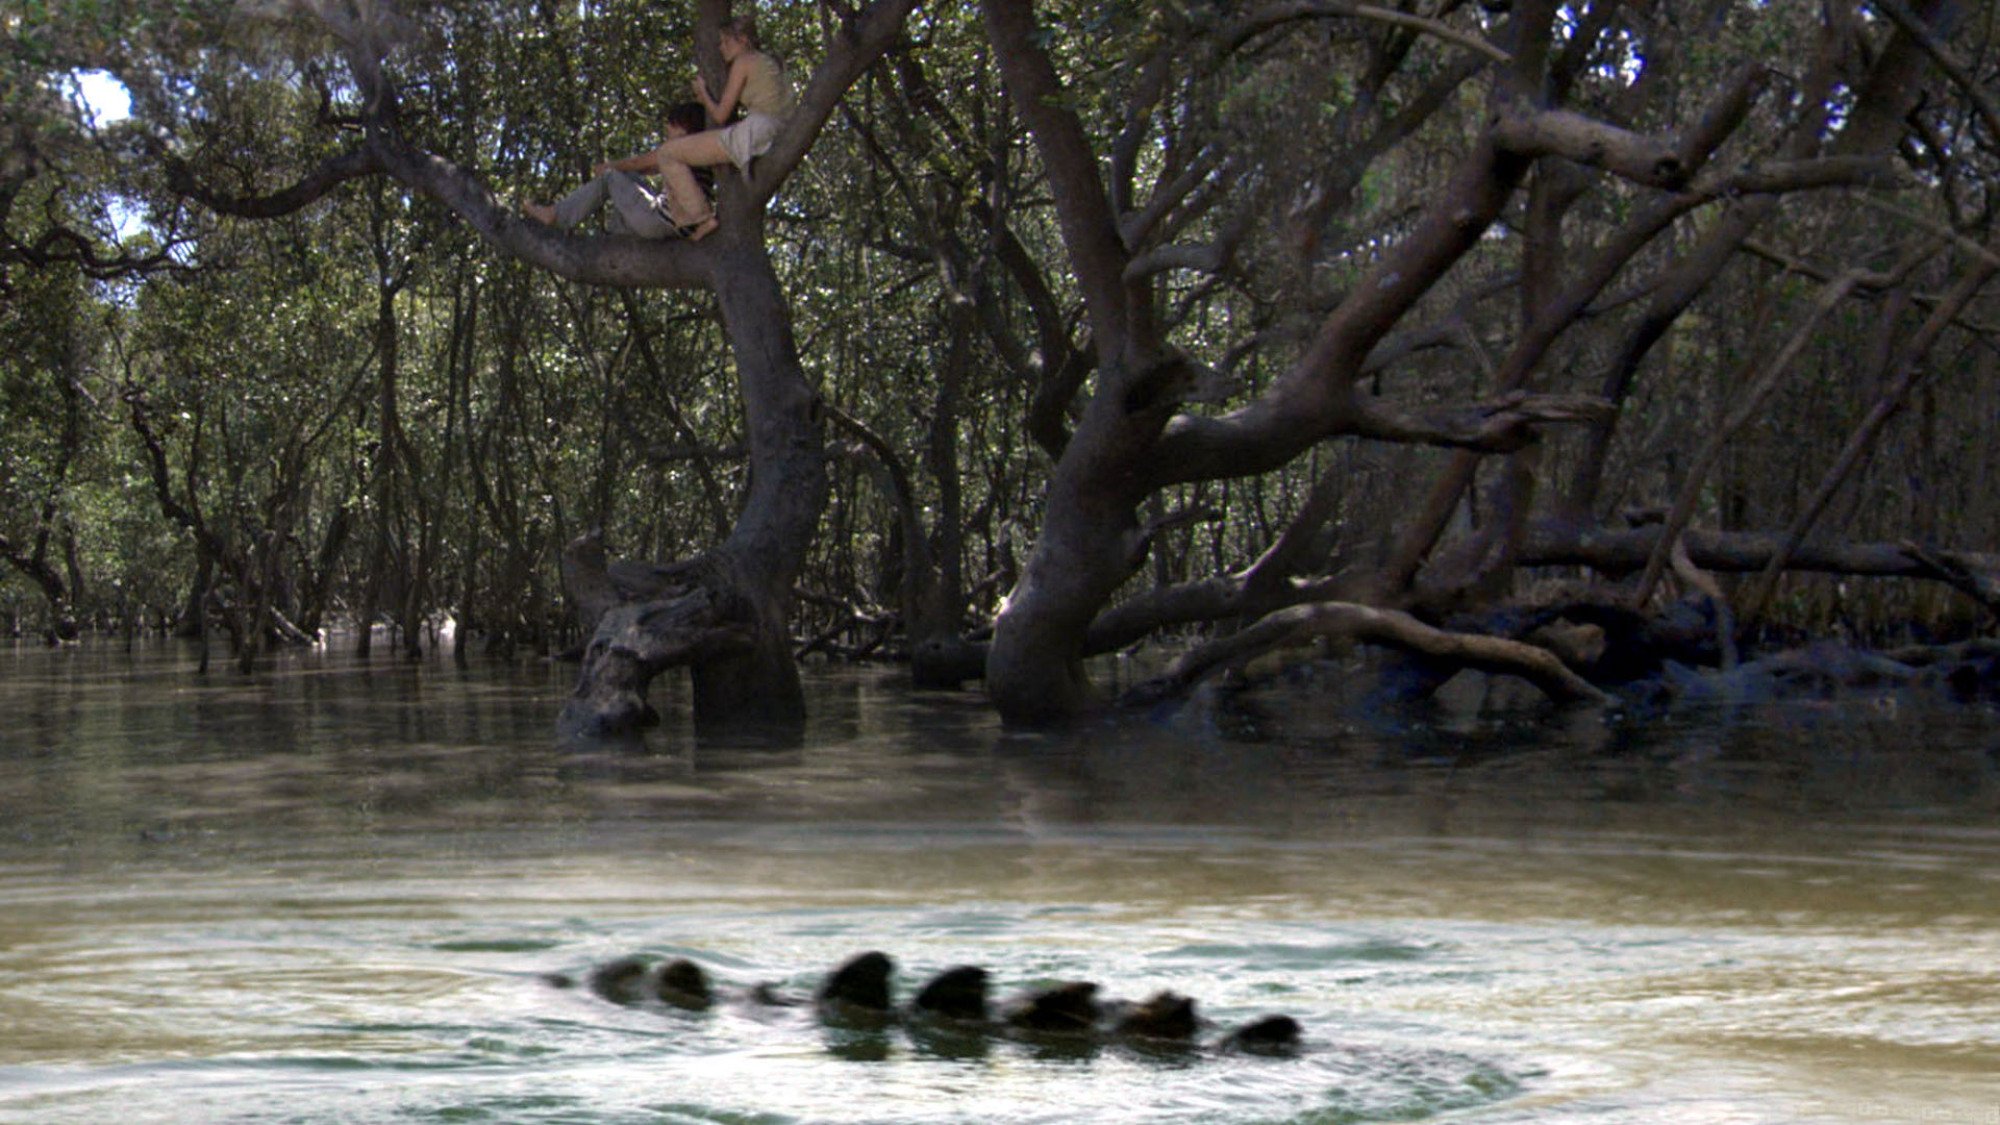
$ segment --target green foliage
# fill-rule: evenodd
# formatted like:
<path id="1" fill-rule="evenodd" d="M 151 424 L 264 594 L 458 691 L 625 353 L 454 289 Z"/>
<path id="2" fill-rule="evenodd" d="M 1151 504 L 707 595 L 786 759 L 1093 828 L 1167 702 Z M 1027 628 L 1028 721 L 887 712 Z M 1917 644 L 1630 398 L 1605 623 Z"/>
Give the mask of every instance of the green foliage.
<path id="1" fill-rule="evenodd" d="M 319 584 L 327 614 L 458 614 L 500 644 L 566 644 L 555 558 L 566 539 L 598 526 L 623 553 L 684 558 L 726 530 L 747 485 L 733 366 L 706 294 L 580 290 L 501 258 L 435 204 L 384 180 L 348 185 L 281 221 L 224 221 L 168 191 L 159 160 L 175 154 L 220 192 L 273 192 L 354 143 L 358 93 L 332 35 L 285 6 L 206 0 L 13 0 L 0 17 L 0 216 L 10 239 L 0 267 L 0 532 L 17 545 L 65 528 L 74 536 L 87 609 L 184 606 L 204 547 L 162 499 L 128 400 L 148 411 L 173 503 L 193 510 L 251 583 L 267 563 L 284 612 L 304 615 Z M 806 371 L 827 402 L 864 424 L 900 464 L 919 534 L 962 579 L 954 593 L 966 625 L 989 616 L 1032 539 L 1051 461 L 1027 433 L 1040 379 L 1091 343 L 1039 158 L 1006 105 L 975 5 L 920 6 L 901 52 L 859 83 L 772 207 L 768 233 Z M 1148 293 L 1173 343 L 1235 379 L 1234 390 L 1192 412 L 1234 410 L 1282 376 L 1335 306 L 1412 226 L 1491 118 L 1490 72 L 1455 81 L 1462 48 L 1362 19 L 1297 19 L 1225 45 L 1238 4 L 1052 1 L 1038 5 L 1044 44 L 1108 181 L 1115 138 L 1133 136 L 1128 183 L 1106 185 L 1141 209 L 1198 159 L 1214 170 L 1201 203 L 1142 239 L 1138 250 L 1239 238 L 1217 271 L 1168 270 Z M 449 0 L 412 9 L 387 54 L 408 139 L 479 173 L 501 198 L 548 198 L 599 160 L 649 148 L 694 74 L 692 4 Z M 1423 494 L 1434 454 L 1343 445 L 1254 478 L 1188 485 L 1159 504 L 1209 514 L 1162 531 L 1147 579 L 1165 584 L 1240 570 L 1268 546 L 1324 471 L 1352 481 L 1319 553 L 1325 569 L 1369 556 Z M 1613 452 L 1620 501 L 1656 500 L 1675 483 L 1691 438 L 1732 400 L 1732 378 L 1814 300 L 1820 280 L 1747 261 L 1705 294 L 1646 370 Z M 1685 129 L 1744 59 L 1797 60 L 1819 34 L 1819 5 L 1730 5 L 1712 28 L 1672 5 L 1617 27 L 1580 68 L 1567 105 L 1663 136 Z M 1858 305 L 1813 344 L 1816 375 L 1787 391 L 1704 502 L 1717 524 L 1780 525 L 1873 400 L 1859 364 L 1885 321 Z M 1929 421 L 1895 439 L 1870 472 L 1930 484 L 1903 512 L 1858 502 L 1842 516 L 1855 537 L 1893 537 L 1912 522 L 1943 540 L 1991 544 L 2000 515 L 1960 469 L 1991 422 L 1991 338 L 1961 327 L 1942 351 Z M 1406 327 L 1458 326 L 1449 343 L 1412 351 L 1380 376 L 1386 397 L 1414 405 L 1477 399 L 1520 326 L 1521 225 L 1518 206 L 1425 299 Z M 835 488 L 807 576 L 806 634 L 904 606 L 909 532 L 880 452 L 835 429 Z M 1933 86 L 1928 177 L 1950 190 L 1906 206 L 1975 240 L 1989 237 L 1994 154 L 1941 82 Z M 1869 219 L 1830 196 L 1791 200 L 1760 240 L 1826 269 L 1895 267 L 1920 228 Z M 1537 389 L 1592 393 L 1643 302 L 1605 302 L 1537 367 Z M 174 244 L 175 271 L 121 273 L 22 250 L 67 223 L 100 255 L 114 252 L 114 201 L 147 224 L 128 248 Z M 1658 197 L 1594 174 L 1560 228 L 1569 267 Z M 133 121 L 99 132 L 78 120 L 63 83 L 81 67 L 107 67 L 134 92 Z M 822 7 L 772 4 L 760 12 L 765 38 L 801 77 L 819 60 Z M 1721 205 L 1693 212 L 1635 258 L 1612 294 L 1638 291 L 1718 223 Z M 1730 166 L 1770 157 L 1799 76 L 1788 71 L 1718 158 Z M 1911 274 L 1910 293 L 1932 299 L 1965 260 L 1943 251 Z M 1575 443 L 1559 436 L 1547 450 L 1552 479 L 1574 469 Z M 1450 10 L 1453 28 L 1488 31 L 1469 11 Z M 1167 74 L 1156 100 L 1142 98 L 1156 64 Z"/>

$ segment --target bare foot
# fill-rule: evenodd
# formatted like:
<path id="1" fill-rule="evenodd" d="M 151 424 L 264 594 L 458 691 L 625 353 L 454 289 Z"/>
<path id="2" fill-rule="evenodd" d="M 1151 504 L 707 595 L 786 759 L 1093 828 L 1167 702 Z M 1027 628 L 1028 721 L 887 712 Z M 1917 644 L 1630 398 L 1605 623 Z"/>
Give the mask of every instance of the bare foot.
<path id="1" fill-rule="evenodd" d="M 555 208 L 551 205 L 535 203 L 531 201 L 523 201 L 521 207 L 522 211 L 527 217 L 543 224 L 553 226 L 556 220 Z"/>
<path id="2" fill-rule="evenodd" d="M 685 237 L 691 242 L 698 241 L 714 231 L 720 225 L 717 217 L 712 213 L 707 217 L 692 226 Z"/>

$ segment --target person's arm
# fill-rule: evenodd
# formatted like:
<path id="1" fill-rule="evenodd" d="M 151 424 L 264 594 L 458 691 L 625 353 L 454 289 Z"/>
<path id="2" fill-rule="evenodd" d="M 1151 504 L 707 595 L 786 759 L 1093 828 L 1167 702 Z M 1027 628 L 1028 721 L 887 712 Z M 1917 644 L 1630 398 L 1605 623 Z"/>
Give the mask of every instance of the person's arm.
<path id="1" fill-rule="evenodd" d="M 615 170 L 638 174 L 656 174 L 659 169 L 656 150 L 649 150 L 613 161 L 600 162 L 593 166 L 593 175 L 600 175 L 609 170 Z"/>
<path id="2" fill-rule="evenodd" d="M 717 99 L 710 96 L 705 80 L 699 75 L 694 79 L 693 90 L 705 109 L 712 125 L 726 125 L 736 109 L 751 66 L 751 53 L 740 55 L 731 65 L 721 97 Z"/>

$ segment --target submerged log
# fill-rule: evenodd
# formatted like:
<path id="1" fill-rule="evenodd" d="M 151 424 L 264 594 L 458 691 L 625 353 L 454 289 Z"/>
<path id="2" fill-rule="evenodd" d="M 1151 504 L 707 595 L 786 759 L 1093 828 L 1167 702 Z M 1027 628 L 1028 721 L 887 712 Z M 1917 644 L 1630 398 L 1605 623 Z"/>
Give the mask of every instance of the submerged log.
<path id="1" fill-rule="evenodd" d="M 1632 607 L 1614 590 L 1587 590 L 1580 594 L 1541 604 L 1499 606 L 1476 617 L 1458 617 L 1447 623 L 1454 629 L 1529 641 L 1555 651 L 1572 670 L 1597 685 L 1613 687 L 1657 677 L 1668 662 L 1691 666 L 1730 665 L 1735 646 L 1726 623 L 1726 605 L 1705 594 L 1672 602 L 1651 613 Z"/>
<path id="2" fill-rule="evenodd" d="M 1909 693 L 1930 693 L 1958 703 L 2000 699 L 2000 640 L 1980 639 L 1948 645 L 1902 647 L 1880 651 L 1858 648 L 1838 642 L 1824 641 L 1766 654 L 1732 669 L 1708 671 L 1671 665 L 1651 689 L 1654 699 L 1677 703 L 1751 703 L 1797 699 L 1834 699 L 1846 696 L 1877 700 Z"/>
<path id="3" fill-rule="evenodd" d="M 956 690 L 968 681 L 984 678 L 987 648 L 985 644 L 954 635 L 934 635 L 913 641 L 910 651 L 912 683 L 916 688 L 939 690 Z"/>

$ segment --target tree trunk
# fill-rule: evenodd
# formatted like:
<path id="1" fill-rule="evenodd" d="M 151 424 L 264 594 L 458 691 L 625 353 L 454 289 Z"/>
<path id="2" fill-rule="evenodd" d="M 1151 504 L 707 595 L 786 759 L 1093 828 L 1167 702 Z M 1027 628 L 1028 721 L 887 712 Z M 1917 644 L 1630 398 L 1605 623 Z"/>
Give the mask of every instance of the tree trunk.
<path id="1" fill-rule="evenodd" d="M 623 736 L 654 720 L 644 697 L 651 679 L 677 663 L 690 666 L 695 724 L 704 733 L 746 727 L 794 728 L 805 718 L 805 702 L 787 631 L 793 584 L 805 560 L 828 489 L 820 400 L 804 376 L 792 337 L 790 313 L 763 243 L 762 220 L 746 206 L 726 209 L 722 228 L 703 243 L 713 252 L 711 278 L 736 366 L 749 444 L 751 472 L 747 499 L 729 538 L 708 554 L 669 568 L 613 563 L 572 550 L 564 577 L 593 632 L 578 685 L 560 723 L 568 735 Z"/>
<path id="2" fill-rule="evenodd" d="M 923 462 L 938 489 L 937 514 L 926 537 L 920 520 L 913 520 L 915 538 L 905 546 L 905 626 L 910 648 L 912 683 L 919 687 L 956 688 L 969 673 L 977 674 L 983 655 L 963 640 L 963 613 L 966 599 L 962 563 L 965 526 L 958 435 L 963 387 L 971 361 L 972 337 L 977 328 L 976 319 L 962 303 L 947 304 L 950 339 L 938 377 Z"/>
<path id="3" fill-rule="evenodd" d="M 750 450 L 751 480 L 745 505 L 731 534 L 717 552 L 728 561 L 723 571 L 752 616 L 751 648 L 692 668 L 696 726 L 707 728 L 753 720 L 782 723 L 802 722 L 805 710 L 797 669 L 790 650 L 788 624 L 793 584 L 806 558 L 828 491 L 821 403 L 801 368 L 791 328 L 790 312 L 764 246 L 762 216 L 735 215 L 735 230 L 726 234 L 714 275 L 715 292 L 736 364 Z"/>
<path id="4" fill-rule="evenodd" d="M 988 691 L 1004 722 L 1017 725 L 1046 725 L 1079 715 L 1094 704 L 1082 663 L 1086 635 L 1098 612 L 1143 560 L 1144 538 L 1136 515 L 1143 493 L 1141 465 L 1166 419 L 1168 408 L 1142 405 L 1143 395 L 1101 391 L 1092 398 L 1051 479 L 1042 526 L 1023 574 L 997 616 L 987 660 Z M 1099 376 L 1111 388 L 1124 381 L 1133 392 L 1149 380 L 1128 378 L 1122 363 L 1106 363 Z M 1136 413 L 1124 408 L 1129 401 L 1142 406 Z"/>

